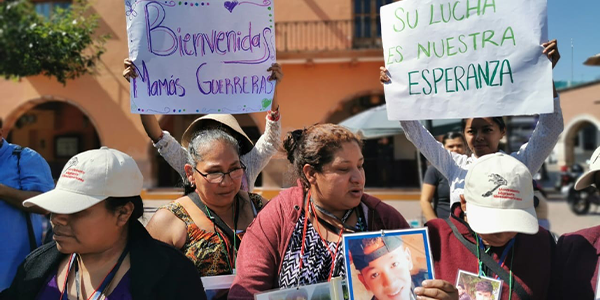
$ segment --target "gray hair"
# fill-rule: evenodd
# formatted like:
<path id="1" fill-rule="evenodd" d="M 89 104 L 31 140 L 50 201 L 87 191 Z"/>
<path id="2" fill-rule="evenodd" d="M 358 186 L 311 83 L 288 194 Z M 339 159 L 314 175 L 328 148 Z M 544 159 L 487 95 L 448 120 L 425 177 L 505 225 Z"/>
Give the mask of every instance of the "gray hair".
<path id="1" fill-rule="evenodd" d="M 237 140 L 230 135 L 224 131 L 219 129 L 209 129 L 200 131 L 195 135 L 188 146 L 187 154 L 188 158 L 188 164 L 195 166 L 198 162 L 202 161 L 204 156 L 206 152 L 210 150 L 216 142 L 223 142 L 227 145 L 234 149 L 237 154 L 240 154 L 239 144 Z"/>

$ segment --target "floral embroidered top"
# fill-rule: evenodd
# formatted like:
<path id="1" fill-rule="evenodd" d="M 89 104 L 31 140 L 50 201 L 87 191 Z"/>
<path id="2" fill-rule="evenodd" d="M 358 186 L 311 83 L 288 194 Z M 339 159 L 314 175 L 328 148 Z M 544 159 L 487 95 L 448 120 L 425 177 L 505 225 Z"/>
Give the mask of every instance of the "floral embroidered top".
<path id="1" fill-rule="evenodd" d="M 187 234 L 186 241 L 181 250 L 195 265 L 201 277 L 232 274 L 232 269 L 229 264 L 226 247 L 216 232 L 207 231 L 198 227 L 184 207 L 179 202 L 172 202 L 157 209 L 167 209 L 185 223 L 187 228 Z M 264 204 L 261 195 L 249 193 L 250 198 L 255 217 Z M 246 231 L 239 231 L 236 236 L 241 240 Z M 214 230 L 219 230 L 219 234 L 224 237 L 224 234 L 216 225 Z"/>

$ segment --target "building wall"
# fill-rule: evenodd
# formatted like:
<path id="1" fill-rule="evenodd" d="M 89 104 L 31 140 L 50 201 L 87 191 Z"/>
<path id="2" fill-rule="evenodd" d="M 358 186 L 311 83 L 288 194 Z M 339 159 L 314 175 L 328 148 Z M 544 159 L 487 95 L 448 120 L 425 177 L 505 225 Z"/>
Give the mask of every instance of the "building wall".
<path id="1" fill-rule="evenodd" d="M 126 26 L 123 0 L 104 0 L 93 2 L 92 11 L 100 15 L 100 28 L 97 34 L 111 34 L 105 46 L 107 50 L 98 64 L 95 76 L 90 74 L 69 82 L 64 86 L 53 79 L 41 76 L 22 78 L 17 81 L 0 79 L 0 89 L 3 95 L 0 99 L 0 115 L 4 120 L 5 137 L 19 118 L 38 104 L 50 101 L 62 101 L 70 103 L 86 114 L 97 131 L 101 145 L 112 147 L 130 154 L 137 162 L 144 175 L 146 188 L 156 184 L 156 176 L 152 172 L 153 153 L 138 116 L 130 113 L 129 84 L 122 78 L 123 60 L 128 55 Z M 369 52 L 365 60 L 362 53 L 349 50 L 334 53 L 322 60 L 323 53 L 299 53 L 278 55 L 285 73 L 284 81 L 278 90 L 282 115 L 282 135 L 291 130 L 327 120 L 340 104 L 358 95 L 384 92 L 377 80 L 378 68 L 382 63 L 380 50 Z M 351 0 L 318 1 L 314 0 L 287 0 L 275 2 L 275 22 L 326 20 L 351 20 Z M 284 184 L 281 173 L 286 167 L 284 156 L 279 154 L 265 170 L 263 182 L 267 186 L 280 186 Z M 262 133 L 265 123 L 264 114 L 253 114 L 252 118 Z M 49 155 L 43 149 L 39 149 L 42 155 Z M 25 145 L 36 149 L 39 145 Z"/>
<path id="2" fill-rule="evenodd" d="M 561 97 L 561 106 L 563 113 L 564 123 L 565 127 L 556 146 L 555 151 L 559 166 L 585 162 L 585 157 L 589 158 L 593 151 L 582 151 L 575 148 L 573 142 L 576 135 L 583 125 L 591 123 L 595 126 L 597 130 L 600 130 L 600 80 L 583 86 L 566 89 L 559 92 Z M 598 131 L 596 140 L 600 142 L 600 131 Z"/>

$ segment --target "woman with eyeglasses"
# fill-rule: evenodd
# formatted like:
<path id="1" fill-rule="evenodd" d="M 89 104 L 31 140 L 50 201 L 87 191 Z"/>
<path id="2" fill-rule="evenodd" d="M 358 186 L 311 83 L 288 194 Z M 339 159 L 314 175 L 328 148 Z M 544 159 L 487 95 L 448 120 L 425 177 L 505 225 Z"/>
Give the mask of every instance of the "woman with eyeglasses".
<path id="1" fill-rule="evenodd" d="M 201 276 L 232 274 L 235 267 L 237 251 L 246 228 L 255 218 L 263 203 L 262 198 L 258 195 L 246 193 L 240 189 L 245 167 L 240 160 L 238 141 L 223 130 L 213 129 L 199 132 L 191 141 L 188 147 L 188 162 L 185 166 L 185 173 L 195 191 L 169 204 L 159 208 L 146 227 L 150 234 L 155 238 L 179 249 L 193 262 Z"/>

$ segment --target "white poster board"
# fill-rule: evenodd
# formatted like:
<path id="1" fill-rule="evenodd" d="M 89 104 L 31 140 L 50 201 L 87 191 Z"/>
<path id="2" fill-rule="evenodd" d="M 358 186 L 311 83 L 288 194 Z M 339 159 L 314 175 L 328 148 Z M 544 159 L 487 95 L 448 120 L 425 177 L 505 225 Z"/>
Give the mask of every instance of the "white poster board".
<path id="1" fill-rule="evenodd" d="M 275 81 L 268 81 L 270 74 L 267 70 L 276 59 L 273 4 L 271 0 L 224 1 L 220 0 L 194 1 L 176 1 L 124 0 L 127 26 L 129 57 L 134 63 L 138 76 L 130 85 L 131 112 L 143 114 L 172 114 L 249 113 L 269 110 L 275 86 Z"/>
<path id="2" fill-rule="evenodd" d="M 389 120 L 440 119 L 548 113 L 553 112 L 551 63 L 543 53 L 541 44 L 547 40 L 547 25 L 546 0 L 450 0 L 404 0 L 380 7 L 384 59 L 392 81 L 384 86 Z"/>

